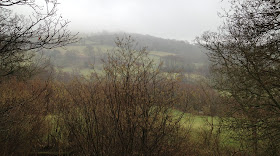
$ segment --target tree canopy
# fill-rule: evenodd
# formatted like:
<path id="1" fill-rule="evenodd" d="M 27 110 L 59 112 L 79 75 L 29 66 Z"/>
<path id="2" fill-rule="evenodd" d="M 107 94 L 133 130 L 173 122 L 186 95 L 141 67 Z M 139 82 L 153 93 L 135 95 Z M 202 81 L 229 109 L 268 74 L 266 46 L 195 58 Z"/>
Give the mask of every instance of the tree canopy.
<path id="1" fill-rule="evenodd" d="M 253 0 L 232 0 L 231 9 L 224 14 L 225 19 L 225 24 L 221 26 L 218 33 L 211 32 L 207 32 L 198 39 L 199 43 L 210 51 L 208 55 L 212 64 L 212 72 L 214 76 L 214 82 L 215 88 L 226 93 L 235 99 L 236 103 L 230 111 L 232 118 L 230 119 L 232 124 L 229 127 L 240 132 L 240 136 L 247 138 L 251 141 L 250 145 L 253 149 L 254 153 L 258 154 L 259 143 L 261 140 L 267 142 L 268 145 L 264 148 L 273 153 L 279 152 L 280 127 L 279 122 L 280 100 L 280 55 L 279 51 L 280 45 L 280 2 L 275 1 Z M 244 133 L 243 129 L 250 129 L 249 133 Z"/>
<path id="2" fill-rule="evenodd" d="M 11 75 L 15 75 L 30 72 L 32 71 L 32 63 L 31 59 L 35 56 L 31 52 L 37 51 L 43 48 L 51 49 L 51 48 L 63 46 L 70 43 L 77 41 L 76 35 L 71 34 L 67 27 L 69 21 L 63 19 L 61 16 L 57 15 L 57 6 L 58 4 L 56 0 L 50 1 L 44 1 L 46 2 L 45 6 L 38 5 L 32 0 L 1 0 L 0 3 L 0 70 L 0 77 L 5 77 Z M 16 12 L 12 12 L 12 6 L 27 6 L 33 12 L 28 15 L 21 15 Z"/>

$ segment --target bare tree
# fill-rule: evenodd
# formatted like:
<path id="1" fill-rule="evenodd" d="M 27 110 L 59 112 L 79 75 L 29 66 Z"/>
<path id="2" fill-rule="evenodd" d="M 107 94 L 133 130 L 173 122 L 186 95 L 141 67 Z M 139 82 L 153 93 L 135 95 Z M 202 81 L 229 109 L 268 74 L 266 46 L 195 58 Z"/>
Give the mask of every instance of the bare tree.
<path id="1" fill-rule="evenodd" d="M 0 81 L 1 85 L 0 98 L 0 139 L 1 155 L 24 155 L 37 150 L 41 143 L 45 130 L 45 124 L 47 112 L 45 105 L 47 100 L 43 100 L 48 97 L 46 93 L 48 87 L 49 81 L 43 82 L 38 80 L 36 81 L 31 80 L 24 83 L 14 79 L 2 80 L 11 76 L 15 76 L 22 78 L 29 76 L 35 72 L 39 64 L 33 61 L 34 57 L 39 50 L 46 48 L 48 49 L 62 46 L 77 41 L 76 35 L 72 35 L 67 29 L 68 21 L 57 15 L 57 6 L 58 4 L 56 0 L 46 2 L 45 6 L 39 6 L 32 0 L 0 0 Z M 17 6 L 20 8 L 26 6 L 33 12 L 29 16 L 25 15 L 20 15 L 12 11 L 12 6 Z"/>
<path id="2" fill-rule="evenodd" d="M 31 72 L 32 65 L 32 59 L 34 56 L 33 52 L 45 48 L 49 49 L 62 46 L 77 41 L 76 35 L 72 35 L 67 28 L 69 21 L 62 19 L 62 16 L 57 15 L 57 8 L 58 4 L 56 0 L 50 1 L 44 1 L 46 2 L 45 6 L 41 6 L 36 4 L 34 0 L 1 0 L 0 3 L 0 70 L 0 77 L 5 77 L 11 75 L 16 75 L 16 73 Z M 33 12 L 29 15 L 22 15 L 15 13 L 11 10 L 13 6 L 17 6 L 22 7 L 27 6 Z"/>
<path id="3" fill-rule="evenodd" d="M 178 112 L 174 109 L 175 105 L 185 103 L 184 96 L 184 92 L 179 89 L 179 85 L 174 78 L 160 72 L 160 66 L 148 57 L 147 52 L 145 48 L 138 48 L 131 37 L 116 40 L 117 47 L 112 52 L 108 54 L 108 57 L 104 63 L 104 76 L 98 76 L 92 79 L 90 83 L 86 83 L 81 81 L 76 81 L 67 88 L 71 101 L 63 110 L 64 123 L 69 131 L 69 143 L 74 151 L 84 155 L 180 155 L 184 153 L 190 152 L 188 146 L 188 130 L 181 125 L 183 122 L 182 118 L 185 117 L 183 112 Z"/>
<path id="4" fill-rule="evenodd" d="M 220 27 L 219 33 L 207 32 L 198 40 L 200 44 L 209 50 L 208 56 L 212 63 L 212 73 L 214 76 L 216 89 L 222 91 L 222 94 L 235 99 L 235 103 L 230 111 L 233 118 L 228 118 L 231 124 L 227 127 L 234 130 L 240 135 L 239 139 L 244 138 L 255 155 L 263 154 L 262 151 L 268 151 L 270 155 L 276 155 L 279 151 L 280 127 L 279 122 L 280 100 L 280 76 L 280 55 L 279 50 L 280 36 L 279 32 L 280 24 L 280 1 L 250 0 L 232 0 L 230 10 L 224 14 L 226 19 L 224 25 Z"/>

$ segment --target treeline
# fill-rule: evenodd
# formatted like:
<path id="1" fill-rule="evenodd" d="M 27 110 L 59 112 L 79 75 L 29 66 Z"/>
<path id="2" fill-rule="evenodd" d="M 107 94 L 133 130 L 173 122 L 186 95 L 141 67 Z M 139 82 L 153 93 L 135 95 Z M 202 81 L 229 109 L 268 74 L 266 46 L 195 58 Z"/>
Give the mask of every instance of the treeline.
<path id="1" fill-rule="evenodd" d="M 160 56 L 160 61 L 162 61 L 163 65 L 161 69 L 161 70 L 165 72 L 182 73 L 192 74 L 192 73 L 196 74 L 206 77 L 210 76 L 209 75 L 209 64 L 211 64 L 207 61 L 203 62 L 199 62 L 195 63 L 193 61 L 189 61 L 179 55 L 169 55 L 161 57 Z"/>

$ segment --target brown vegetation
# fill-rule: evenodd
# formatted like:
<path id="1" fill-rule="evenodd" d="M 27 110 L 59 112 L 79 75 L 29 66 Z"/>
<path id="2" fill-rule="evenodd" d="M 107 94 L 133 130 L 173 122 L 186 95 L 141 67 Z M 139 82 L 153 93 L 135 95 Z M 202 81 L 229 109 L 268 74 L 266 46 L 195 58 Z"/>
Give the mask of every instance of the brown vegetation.
<path id="1" fill-rule="evenodd" d="M 135 49 L 135 42 L 129 37 L 117 40 L 117 47 L 108 56 L 104 63 L 105 75 L 92 74 L 90 79 L 79 77 L 65 78 L 69 81 L 62 82 L 57 79 L 40 81 L 36 78 L 24 82 L 14 79 L 2 83 L 1 102 L 1 145 L 2 151 L 1 155 L 28 154 L 44 152 L 53 152 L 63 154 L 86 155 L 192 155 L 209 154 L 210 150 L 220 146 L 218 143 L 212 144 L 215 134 L 213 123 L 211 133 L 213 137 L 209 137 L 210 133 L 206 135 L 202 135 L 196 139 L 192 138 L 193 135 L 191 121 L 185 113 L 196 110 L 192 106 L 196 103 L 204 108 L 203 104 L 206 99 L 195 90 L 195 86 L 186 85 L 179 79 L 173 75 L 168 76 L 160 71 L 160 64 L 156 64 L 148 57 L 146 49 Z M 197 95 L 203 100 L 199 104 L 195 101 Z M 200 140 L 206 140 L 203 144 L 205 148 L 201 149 Z M 207 94 L 209 89 L 201 89 Z M 218 149 L 222 153 L 226 151 Z"/>

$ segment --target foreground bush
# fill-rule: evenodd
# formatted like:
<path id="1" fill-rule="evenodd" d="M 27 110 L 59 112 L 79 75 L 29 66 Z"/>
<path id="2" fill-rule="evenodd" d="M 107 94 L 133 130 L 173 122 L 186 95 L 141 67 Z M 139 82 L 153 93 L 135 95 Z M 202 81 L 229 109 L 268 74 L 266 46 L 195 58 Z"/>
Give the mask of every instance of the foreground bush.
<path id="1" fill-rule="evenodd" d="M 86 83 L 85 81 L 79 80 L 74 81 L 66 87 L 67 92 L 59 98 L 69 97 L 67 103 L 60 108 L 63 120 L 63 124 L 67 129 L 68 144 L 72 147 L 74 153 L 85 155 L 173 155 L 181 152 L 187 147 L 183 147 L 188 141 L 188 134 L 181 126 L 181 121 L 183 113 L 174 115 L 173 109 L 176 104 L 185 102 L 183 92 L 180 92 L 178 85 L 174 79 L 159 72 L 159 66 L 156 66 L 154 62 L 147 57 L 147 53 L 145 49 L 136 50 L 132 49 L 134 45 L 130 37 L 123 39 L 126 41 L 118 40 L 117 44 L 118 48 L 113 51 L 104 62 L 105 75 L 92 77 L 91 82 Z"/>
<path id="2" fill-rule="evenodd" d="M 47 133 L 46 129 L 45 115 L 46 117 L 46 101 L 47 89 L 48 85 L 37 80 L 35 80 L 24 82 L 19 82 L 15 79 L 11 79 L 1 83 L 0 98 L 0 149 L 1 147 L 0 155 L 9 155 L 29 153 L 35 149 L 41 144 L 40 139 Z"/>

